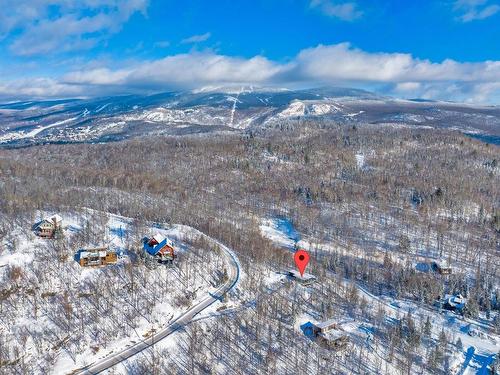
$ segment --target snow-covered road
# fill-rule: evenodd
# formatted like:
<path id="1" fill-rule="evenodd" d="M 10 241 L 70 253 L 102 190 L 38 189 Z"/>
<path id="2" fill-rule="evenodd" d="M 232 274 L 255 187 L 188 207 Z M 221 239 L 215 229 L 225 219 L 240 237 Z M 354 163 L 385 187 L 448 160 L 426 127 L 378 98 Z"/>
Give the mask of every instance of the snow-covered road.
<path id="1" fill-rule="evenodd" d="M 228 272 L 228 280 L 213 292 L 208 293 L 208 295 L 181 315 L 176 318 L 173 322 L 147 339 L 142 340 L 119 352 L 111 355 L 99 361 L 77 370 L 70 374 L 97 374 L 116 365 L 121 362 L 139 353 L 175 332 L 180 328 L 191 322 L 194 317 L 202 311 L 220 299 L 238 283 L 240 276 L 240 271 L 239 262 L 234 252 L 216 240 L 191 227 L 179 225 L 176 227 L 181 234 L 187 237 L 201 236 L 213 243 L 221 249 L 222 254 L 226 257 L 229 269 Z"/>

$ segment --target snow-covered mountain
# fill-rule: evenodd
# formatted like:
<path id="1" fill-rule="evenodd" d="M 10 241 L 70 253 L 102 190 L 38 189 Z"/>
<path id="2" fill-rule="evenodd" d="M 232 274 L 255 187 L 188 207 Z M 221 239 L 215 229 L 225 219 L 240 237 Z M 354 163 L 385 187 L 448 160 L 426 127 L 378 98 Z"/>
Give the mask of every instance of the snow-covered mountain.
<path id="1" fill-rule="evenodd" d="M 343 88 L 326 88 L 302 90 L 268 89 L 249 87 L 234 87 L 226 88 L 210 87 L 190 92 L 172 92 L 146 96 L 133 95 L 92 99 L 79 99 L 15 102 L 0 104 L 0 147 L 13 147 L 44 143 L 79 142 L 102 142 L 155 134 L 185 134 L 216 131 L 242 131 L 280 127 L 289 123 L 300 124 L 300 120 L 311 119 L 347 124 L 391 124 L 453 128 L 469 133 L 492 137 L 497 141 L 500 134 L 500 107 L 475 106 L 464 104 L 415 100 L 400 100 L 381 96 L 362 90 Z"/>

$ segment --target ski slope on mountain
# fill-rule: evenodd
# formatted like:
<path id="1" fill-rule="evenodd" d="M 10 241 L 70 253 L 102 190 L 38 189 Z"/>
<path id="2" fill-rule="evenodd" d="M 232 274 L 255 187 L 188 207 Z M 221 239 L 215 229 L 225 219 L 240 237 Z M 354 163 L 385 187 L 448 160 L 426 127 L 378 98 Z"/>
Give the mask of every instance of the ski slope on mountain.
<path id="1" fill-rule="evenodd" d="M 177 135 L 223 131 L 251 131 L 272 129 L 290 125 L 299 126 L 304 119 L 343 125 L 410 126 L 454 129 L 479 136 L 498 136 L 500 127 L 500 108 L 492 106 L 475 106 L 457 103 L 402 100 L 385 97 L 361 90 L 341 88 L 329 88 L 298 90 L 268 89 L 236 87 L 227 89 L 221 88 L 205 89 L 188 92 L 172 92 L 147 96 L 136 95 L 56 102 L 17 102 L 0 104 L 0 147 L 17 147 L 41 143 L 92 142 L 105 142 L 150 135 Z"/>

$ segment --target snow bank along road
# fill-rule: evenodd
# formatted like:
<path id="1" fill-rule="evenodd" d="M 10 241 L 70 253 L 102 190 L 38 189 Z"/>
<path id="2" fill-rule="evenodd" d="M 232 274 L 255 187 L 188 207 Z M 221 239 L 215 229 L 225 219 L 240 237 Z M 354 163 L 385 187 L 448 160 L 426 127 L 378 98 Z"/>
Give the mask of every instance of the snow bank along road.
<path id="1" fill-rule="evenodd" d="M 236 285 L 239 280 L 240 273 L 239 262 L 234 252 L 216 240 L 193 228 L 187 226 L 179 225 L 175 227 L 185 238 L 203 237 L 218 246 L 228 263 L 228 280 L 216 290 L 210 293 L 194 306 L 179 316 L 169 325 L 148 338 L 137 343 L 117 353 L 111 355 L 99 361 L 77 370 L 70 374 L 97 374 L 137 354 L 173 333 L 190 322 L 199 313 L 218 300 Z"/>

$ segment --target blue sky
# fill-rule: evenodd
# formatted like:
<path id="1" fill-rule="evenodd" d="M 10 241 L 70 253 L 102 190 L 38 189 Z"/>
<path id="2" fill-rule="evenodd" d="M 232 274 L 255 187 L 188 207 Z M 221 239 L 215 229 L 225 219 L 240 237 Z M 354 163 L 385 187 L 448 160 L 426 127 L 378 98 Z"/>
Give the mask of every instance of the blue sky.
<path id="1" fill-rule="evenodd" d="M 0 14 L 0 97 L 5 98 L 30 97 L 44 98 L 154 92 L 215 86 L 247 84 L 262 86 L 306 87 L 332 85 L 365 88 L 400 97 L 416 97 L 498 104 L 500 99 L 500 2 L 495 0 L 423 0 L 419 1 L 337 0 L 160 1 L 156 0 L 2 0 Z"/>

